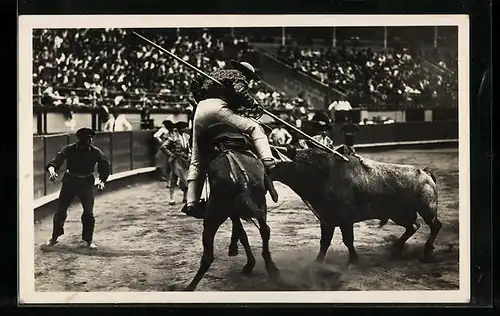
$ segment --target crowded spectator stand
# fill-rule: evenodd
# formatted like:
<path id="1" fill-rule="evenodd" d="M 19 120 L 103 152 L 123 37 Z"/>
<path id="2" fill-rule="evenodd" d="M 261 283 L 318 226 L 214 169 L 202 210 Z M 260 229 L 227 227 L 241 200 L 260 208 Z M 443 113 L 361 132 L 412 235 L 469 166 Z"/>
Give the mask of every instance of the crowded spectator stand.
<path id="1" fill-rule="evenodd" d="M 160 113 L 187 114 L 181 118 L 191 120 L 196 104 L 192 101 L 191 86 L 197 75 L 190 69 L 140 41 L 131 40 L 130 31 L 125 29 L 74 29 L 48 30 L 34 30 L 33 93 L 35 113 L 57 112 L 64 116 L 68 132 L 75 129 L 74 113 L 92 113 L 92 125 L 99 131 L 109 118 L 109 109 L 115 109 L 117 113 L 128 115 L 140 113 L 140 124 L 134 125 L 141 129 L 152 129 L 158 127 L 164 118 L 154 120 Z M 327 102 L 325 109 L 317 109 L 306 100 L 302 91 L 297 91 L 295 95 L 288 95 L 264 81 L 252 85 L 249 90 L 264 107 L 295 126 L 308 131 L 315 115 L 320 111 L 329 117 L 331 125 L 347 116 L 360 125 L 391 124 L 397 118 L 378 114 L 371 117 L 361 117 L 360 109 L 383 109 L 389 107 L 411 110 L 432 104 L 433 108 L 441 105 L 456 106 L 457 84 L 456 76 L 457 70 L 456 55 L 448 54 L 444 57 L 436 53 L 424 55 L 401 46 L 384 50 L 360 47 L 318 47 L 294 45 L 285 45 L 278 48 L 278 60 L 342 93 Z M 225 67 L 226 60 L 232 59 L 247 60 L 255 52 L 247 37 L 204 29 L 181 30 L 175 29 L 150 29 L 141 31 L 144 35 L 207 73 Z M 277 125 L 271 120 L 262 119 L 272 128 Z M 296 141 L 297 135 L 290 131 Z"/>

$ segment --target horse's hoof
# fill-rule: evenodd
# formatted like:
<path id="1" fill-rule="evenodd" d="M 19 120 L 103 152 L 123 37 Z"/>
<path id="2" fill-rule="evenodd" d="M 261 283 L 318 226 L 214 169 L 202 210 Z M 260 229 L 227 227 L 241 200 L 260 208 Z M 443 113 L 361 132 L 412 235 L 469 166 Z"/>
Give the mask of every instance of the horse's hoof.
<path id="1" fill-rule="evenodd" d="M 229 257 L 234 257 L 238 255 L 239 254 L 238 247 L 229 247 L 228 254 Z"/>
<path id="2" fill-rule="evenodd" d="M 254 266 L 245 265 L 242 270 L 241 273 L 246 276 L 248 276 L 252 274 L 254 267 Z"/>
<path id="3" fill-rule="evenodd" d="M 359 257 L 357 256 L 352 256 L 354 257 L 350 257 L 348 261 L 348 266 L 351 265 L 357 265 L 355 264 L 359 263 Z"/>
<path id="4" fill-rule="evenodd" d="M 401 258 L 403 250 L 404 250 L 405 246 L 405 245 L 398 242 L 396 242 L 392 244 L 391 249 L 391 254 L 394 259 L 396 259 Z"/>
<path id="5" fill-rule="evenodd" d="M 270 277 L 271 280 L 276 283 L 280 283 L 282 280 L 280 270 L 276 267 L 272 267 L 268 269 L 268 273 Z"/>

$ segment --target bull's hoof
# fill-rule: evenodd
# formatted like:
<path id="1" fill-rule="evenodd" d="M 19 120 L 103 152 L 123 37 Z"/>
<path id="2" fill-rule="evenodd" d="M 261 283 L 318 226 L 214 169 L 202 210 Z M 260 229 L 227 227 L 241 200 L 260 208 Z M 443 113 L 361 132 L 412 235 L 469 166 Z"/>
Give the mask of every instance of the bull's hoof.
<path id="1" fill-rule="evenodd" d="M 229 246 L 228 252 L 228 256 L 230 257 L 234 257 L 238 255 L 239 253 L 237 244 L 236 246 Z"/>
<path id="2" fill-rule="evenodd" d="M 325 257 L 325 256 L 318 255 L 315 260 L 316 263 L 324 263 Z"/>

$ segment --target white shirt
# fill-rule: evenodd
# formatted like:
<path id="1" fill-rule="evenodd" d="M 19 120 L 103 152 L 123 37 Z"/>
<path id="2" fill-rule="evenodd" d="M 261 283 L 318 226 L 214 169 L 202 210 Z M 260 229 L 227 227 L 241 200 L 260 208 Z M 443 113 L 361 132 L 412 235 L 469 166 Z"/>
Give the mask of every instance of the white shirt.
<path id="1" fill-rule="evenodd" d="M 115 118 L 111 116 L 109 120 L 105 123 L 103 130 L 106 131 L 110 132 L 121 131 L 129 131 L 133 129 L 132 125 L 128 122 L 123 114 L 120 114 Z"/>
<path id="2" fill-rule="evenodd" d="M 290 144 L 292 139 L 292 137 L 286 129 L 282 128 L 274 128 L 269 136 L 269 138 L 272 143 L 279 145 Z"/>
<path id="3" fill-rule="evenodd" d="M 154 133 L 153 137 L 159 139 L 163 141 L 167 138 L 170 132 L 169 133 L 168 129 L 163 126 Z"/>

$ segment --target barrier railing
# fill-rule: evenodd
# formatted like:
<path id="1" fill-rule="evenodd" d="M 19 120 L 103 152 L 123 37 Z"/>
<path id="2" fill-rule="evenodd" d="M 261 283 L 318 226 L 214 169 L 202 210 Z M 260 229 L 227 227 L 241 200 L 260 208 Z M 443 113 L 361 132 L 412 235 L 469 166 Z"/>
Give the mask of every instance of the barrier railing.
<path id="1" fill-rule="evenodd" d="M 111 166 L 111 174 L 115 174 L 127 171 L 154 166 L 154 160 L 152 131 L 134 131 L 130 132 L 116 132 L 112 133 L 102 132 L 98 132 L 93 140 L 94 145 L 101 149 L 110 160 Z M 45 169 L 46 164 L 51 160 L 62 147 L 76 141 L 76 136 L 72 134 L 59 135 L 33 136 L 33 153 L 34 175 L 34 197 L 35 199 L 52 194 L 60 189 L 61 185 L 60 181 L 49 182 Z M 59 175 L 61 176 L 66 167 L 65 163 L 59 171 Z"/>
<path id="2" fill-rule="evenodd" d="M 93 143 L 103 151 L 111 161 L 111 174 L 121 174 L 128 171 L 153 167 L 155 164 L 152 131 L 138 131 L 109 133 L 105 132 L 97 132 Z M 356 139 L 356 144 L 391 143 L 445 140 L 458 140 L 458 121 L 444 121 L 442 122 L 419 122 L 361 126 Z M 45 166 L 63 146 L 76 141 L 76 136 L 72 134 L 33 136 L 34 192 L 35 200 L 54 194 L 60 189 L 61 185 L 60 181 L 50 182 L 45 171 Z M 342 136 L 340 132 L 340 126 L 334 128 L 332 135 L 337 144 L 342 143 Z M 59 171 L 60 177 L 67 166 L 63 165 Z"/>

